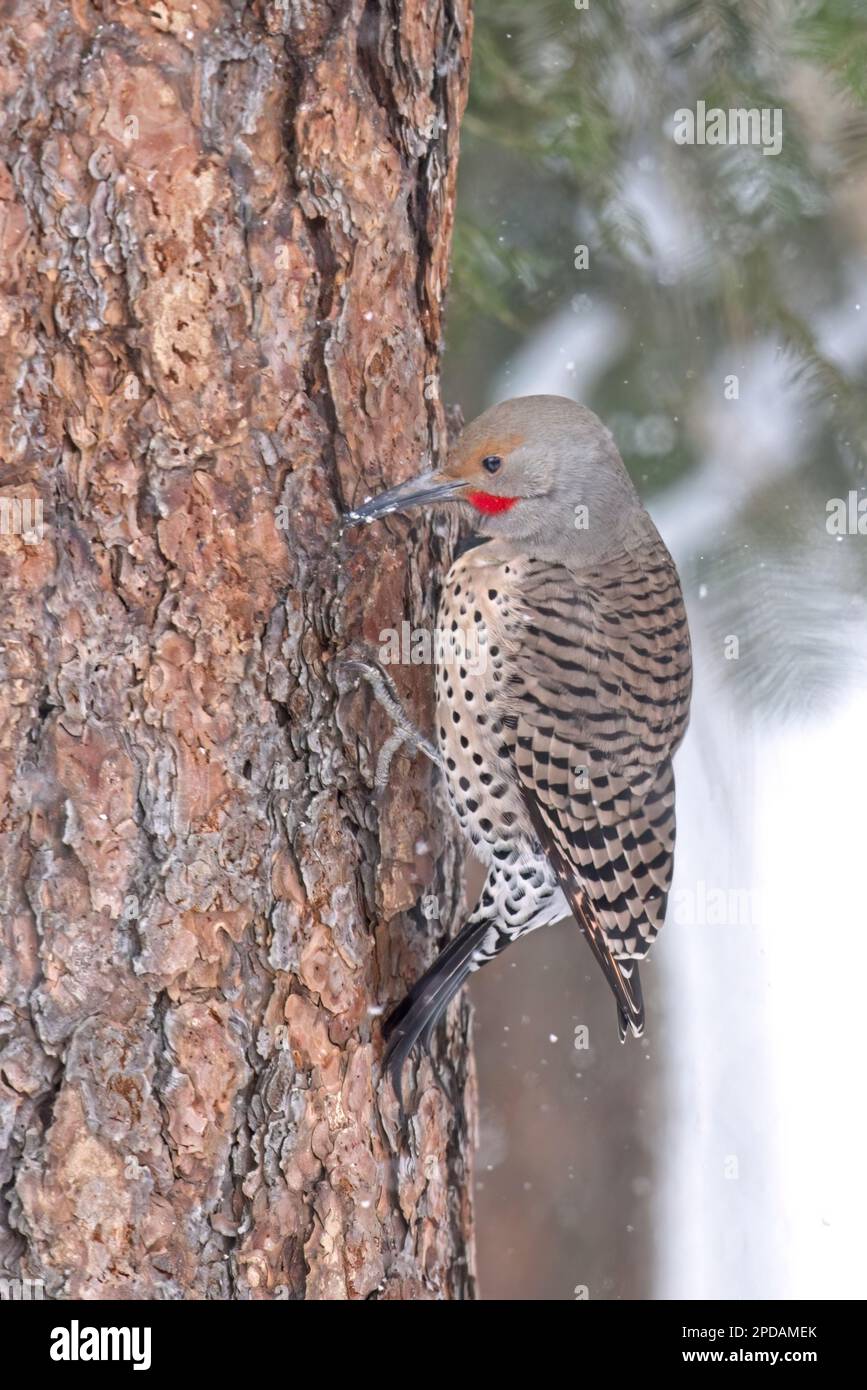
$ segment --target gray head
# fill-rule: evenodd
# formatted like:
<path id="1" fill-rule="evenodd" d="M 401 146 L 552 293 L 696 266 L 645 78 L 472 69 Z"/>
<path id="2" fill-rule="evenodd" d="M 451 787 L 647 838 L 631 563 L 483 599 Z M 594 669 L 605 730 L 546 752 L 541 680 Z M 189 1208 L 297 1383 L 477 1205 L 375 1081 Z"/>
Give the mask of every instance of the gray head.
<path id="1" fill-rule="evenodd" d="M 441 470 L 431 471 L 374 498 L 346 517 L 352 523 L 420 505 L 457 505 L 466 513 L 477 533 L 511 542 L 515 547 L 534 554 L 576 564 L 594 564 L 632 544 L 649 520 L 625 469 L 611 433 L 590 410 L 564 397 L 540 395 L 515 398 L 490 408 L 465 428 Z"/>

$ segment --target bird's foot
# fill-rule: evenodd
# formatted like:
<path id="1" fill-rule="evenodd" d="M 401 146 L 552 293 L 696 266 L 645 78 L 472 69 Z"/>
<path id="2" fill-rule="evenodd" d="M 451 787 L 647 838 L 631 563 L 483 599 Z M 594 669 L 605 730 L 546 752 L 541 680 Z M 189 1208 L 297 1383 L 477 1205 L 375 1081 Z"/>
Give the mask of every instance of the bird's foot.
<path id="1" fill-rule="evenodd" d="M 384 790 L 388 783 L 393 758 L 404 744 L 422 752 L 436 764 L 440 765 L 440 758 L 436 748 L 420 731 L 407 714 L 391 677 L 363 644 L 355 642 L 338 664 L 338 674 L 346 688 L 362 679 L 368 683 L 375 699 L 387 713 L 395 727 L 382 747 L 378 756 L 374 779 L 376 790 Z"/>

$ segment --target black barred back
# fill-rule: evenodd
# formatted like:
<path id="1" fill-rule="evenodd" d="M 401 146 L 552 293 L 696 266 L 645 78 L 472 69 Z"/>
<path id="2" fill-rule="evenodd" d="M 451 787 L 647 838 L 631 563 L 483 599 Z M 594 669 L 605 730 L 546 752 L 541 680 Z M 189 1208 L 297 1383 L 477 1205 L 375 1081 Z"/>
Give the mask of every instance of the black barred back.
<path id="1" fill-rule="evenodd" d="M 529 560 L 522 577 L 522 628 L 513 647 L 507 696 L 516 770 L 523 794 L 534 803 L 587 891 L 614 954 L 643 956 L 663 923 L 672 876 L 675 832 L 674 785 L 671 757 L 686 731 L 691 689 L 691 656 L 686 616 L 676 569 L 660 540 L 649 555 L 624 554 L 600 571 L 576 575 L 560 566 Z"/>
<path id="2" fill-rule="evenodd" d="M 465 642 L 468 630 L 475 631 L 486 657 L 483 671 L 458 663 L 440 665 L 438 709 L 441 747 L 453 800 L 464 827 L 489 861 L 509 862 L 513 855 L 539 852 L 547 833 L 578 884 L 586 893 L 614 956 L 642 956 L 662 925 L 672 876 L 675 828 L 672 756 L 686 729 L 691 688 L 691 657 L 687 623 L 677 573 L 665 547 L 654 532 L 641 555 L 625 552 L 598 570 L 576 573 L 556 563 L 505 553 L 501 544 L 482 545 L 457 562 L 447 582 L 441 613 L 442 626 Z"/>

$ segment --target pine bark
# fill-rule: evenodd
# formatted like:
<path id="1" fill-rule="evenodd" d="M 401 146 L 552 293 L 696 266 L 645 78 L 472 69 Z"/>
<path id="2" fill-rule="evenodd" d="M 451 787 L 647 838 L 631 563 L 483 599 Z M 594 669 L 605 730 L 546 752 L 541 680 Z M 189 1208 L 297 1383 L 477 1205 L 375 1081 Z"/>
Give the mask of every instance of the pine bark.
<path id="1" fill-rule="evenodd" d="M 0 1136 L 0 1271 L 44 1281 L 46 1297 L 395 1299 L 472 1297 L 471 1089 L 466 1012 L 455 1010 L 433 1066 L 420 1064 L 408 1134 L 399 1134 L 392 1094 L 379 1080 L 380 1017 L 432 957 L 457 908 L 459 861 L 428 765 L 400 756 L 385 796 L 373 793 L 373 764 L 390 728 L 365 691 L 344 691 L 337 672 L 341 650 L 401 623 L 433 624 L 434 577 L 447 562 L 453 535 L 398 521 L 341 536 L 337 518 L 350 503 L 423 467 L 444 447 L 438 361 L 471 26 L 469 0 L 175 0 L 57 4 L 18 0 L 0 40 L 0 495 L 43 503 L 42 539 L 7 523 L 1 536 L 3 725 L 0 740 Z M 431 722 L 431 672 L 423 665 L 394 672 L 417 720 Z"/>

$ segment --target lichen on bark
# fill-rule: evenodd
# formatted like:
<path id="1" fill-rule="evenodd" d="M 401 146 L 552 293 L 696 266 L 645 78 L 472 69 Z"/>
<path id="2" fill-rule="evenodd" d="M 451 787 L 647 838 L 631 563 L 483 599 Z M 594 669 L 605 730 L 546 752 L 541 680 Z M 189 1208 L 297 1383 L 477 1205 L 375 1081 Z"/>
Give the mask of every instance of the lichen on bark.
<path id="1" fill-rule="evenodd" d="M 1 534 L 3 726 L 0 742 L 0 1135 L 0 1266 L 5 1274 L 44 1279 L 48 1297 L 398 1299 L 472 1296 L 469 1131 L 472 1113 L 465 1014 L 454 1013 L 435 1073 L 422 1062 L 408 1136 L 398 1135 L 393 1098 L 378 1085 L 379 1015 L 419 972 L 458 906 L 458 855 L 424 760 L 402 760 L 385 798 L 372 794 L 372 767 L 388 727 L 363 692 L 342 694 L 335 672 L 342 648 L 401 622 L 433 623 L 434 581 L 454 537 L 393 521 L 367 535 L 339 534 L 338 515 L 354 500 L 417 469 L 444 447 L 438 361 L 471 26 L 468 0 L 97 3 L 19 0 L 0 39 L 0 496 L 41 499 L 43 537 Z M 430 670 L 409 667 L 399 679 L 419 722 L 430 720 Z M 432 931 L 416 904 L 425 892 L 441 903 Z"/>

